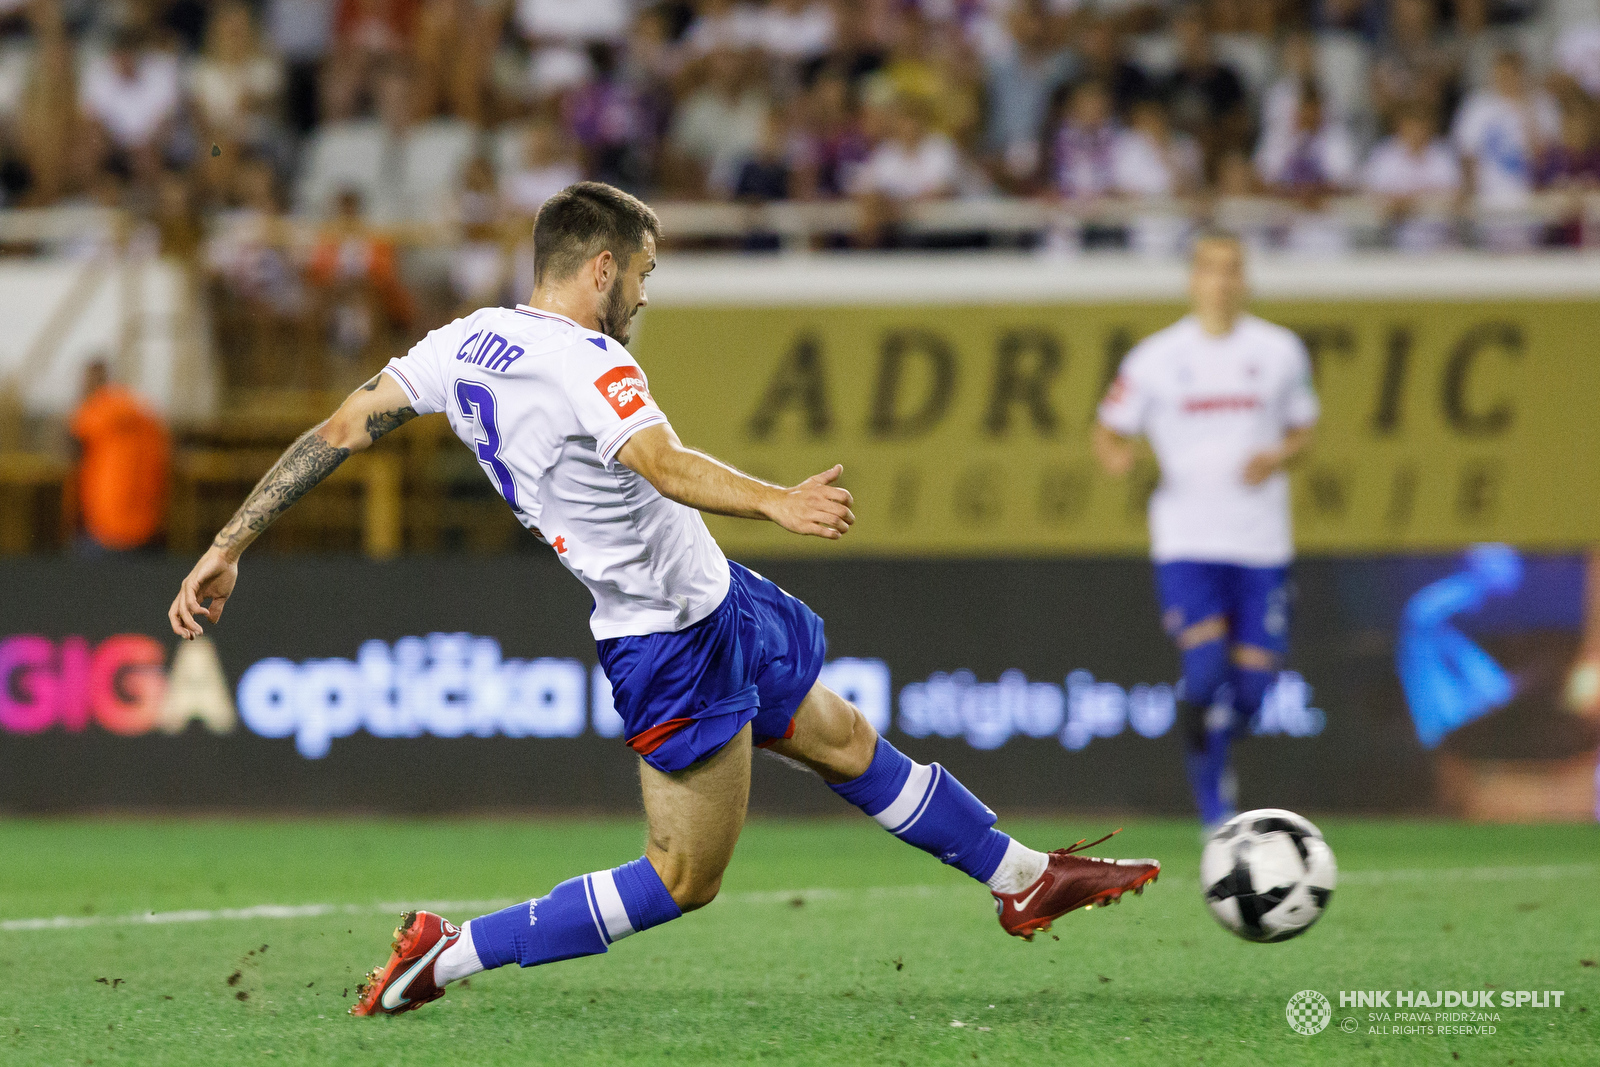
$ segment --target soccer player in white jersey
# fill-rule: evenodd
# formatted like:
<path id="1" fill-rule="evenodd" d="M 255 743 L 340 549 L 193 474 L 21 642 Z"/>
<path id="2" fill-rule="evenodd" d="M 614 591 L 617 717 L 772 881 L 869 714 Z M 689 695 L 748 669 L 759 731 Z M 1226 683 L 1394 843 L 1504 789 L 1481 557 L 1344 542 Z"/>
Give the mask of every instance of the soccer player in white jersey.
<path id="1" fill-rule="evenodd" d="M 1136 462 L 1136 437 L 1146 437 L 1158 460 L 1162 477 L 1148 504 L 1151 544 L 1165 628 L 1182 654 L 1180 721 L 1186 752 L 1186 768 L 1203 824 L 1209 829 L 1234 815 L 1236 788 L 1230 762 L 1230 745 L 1249 729 L 1288 646 L 1288 568 L 1293 554 L 1287 467 L 1309 446 L 1319 411 L 1307 351 L 1294 332 L 1245 313 L 1244 251 L 1234 235 L 1209 231 L 1195 242 L 1190 281 L 1192 314 L 1144 340 L 1129 353 L 1100 407 L 1092 441 L 1097 458 L 1110 473 L 1124 476 Z M 1209 715 L 1222 693 L 1230 691 L 1232 715 Z"/>
<path id="2" fill-rule="evenodd" d="M 892 833 L 989 885 L 1005 932 L 1029 938 L 1066 912 L 1139 892 L 1160 873 L 1155 860 L 1106 860 L 1075 855 L 1084 843 L 1045 854 L 1027 848 L 994 828 L 996 816 L 940 765 L 917 765 L 878 735 L 857 709 L 816 681 L 826 653 L 822 621 L 799 600 L 722 555 L 699 512 L 771 521 L 796 534 L 839 539 L 855 520 L 837 466 L 788 488 L 762 482 L 681 444 L 625 345 L 654 261 L 659 222 L 647 205 L 611 186 L 586 181 L 551 197 L 535 219 L 535 290 L 527 307 L 483 309 L 434 331 L 348 398 L 333 416 L 301 437 L 264 477 L 183 583 L 168 615 L 174 631 L 187 639 L 201 634 L 200 616 L 216 624 L 235 589 L 241 552 L 272 520 L 349 456 L 415 416 L 442 412 L 523 524 L 550 546 L 595 598 L 590 622 L 630 747 L 638 753 L 649 834 L 644 856 L 615 868 L 571 878 L 537 898 L 457 926 L 424 910 L 404 914 L 388 964 L 368 975 L 353 1015 L 405 1012 L 442 995 L 446 983 L 511 962 L 532 966 L 606 951 L 611 942 L 700 908 L 715 898 L 745 817 L 753 746 L 765 746 L 803 764 Z"/>

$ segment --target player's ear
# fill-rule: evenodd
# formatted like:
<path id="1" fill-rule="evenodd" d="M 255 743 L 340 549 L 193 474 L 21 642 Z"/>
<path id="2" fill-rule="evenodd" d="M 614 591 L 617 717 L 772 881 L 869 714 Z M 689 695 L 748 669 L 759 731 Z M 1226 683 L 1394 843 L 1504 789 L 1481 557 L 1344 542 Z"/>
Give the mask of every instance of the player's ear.
<path id="1" fill-rule="evenodd" d="M 600 291 L 605 291 L 610 285 L 616 270 L 616 261 L 610 250 L 602 250 L 596 257 L 594 263 L 594 279 Z"/>

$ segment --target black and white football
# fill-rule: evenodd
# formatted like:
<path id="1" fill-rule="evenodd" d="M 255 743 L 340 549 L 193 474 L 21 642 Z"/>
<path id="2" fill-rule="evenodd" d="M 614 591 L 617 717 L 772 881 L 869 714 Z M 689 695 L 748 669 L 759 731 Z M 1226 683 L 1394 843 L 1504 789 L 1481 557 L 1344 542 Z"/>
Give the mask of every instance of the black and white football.
<path id="1" fill-rule="evenodd" d="M 1201 859 L 1201 883 L 1207 905 L 1219 923 L 1242 938 L 1257 942 L 1276 942 L 1297 936 L 1312 926 L 1327 909 L 1337 878 L 1335 857 L 1315 825 L 1295 813 L 1281 809 L 1259 809 L 1237 815 L 1217 830 L 1207 841 Z"/>

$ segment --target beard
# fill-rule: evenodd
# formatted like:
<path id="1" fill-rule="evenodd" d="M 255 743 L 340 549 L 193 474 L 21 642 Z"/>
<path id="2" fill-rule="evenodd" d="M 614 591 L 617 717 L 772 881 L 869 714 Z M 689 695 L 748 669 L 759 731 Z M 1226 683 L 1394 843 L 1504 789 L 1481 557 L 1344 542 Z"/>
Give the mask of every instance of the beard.
<path id="1" fill-rule="evenodd" d="M 630 339 L 630 329 L 633 312 L 626 304 L 619 279 L 612 284 L 604 299 L 598 313 L 600 332 L 616 340 L 623 345 L 627 345 Z"/>

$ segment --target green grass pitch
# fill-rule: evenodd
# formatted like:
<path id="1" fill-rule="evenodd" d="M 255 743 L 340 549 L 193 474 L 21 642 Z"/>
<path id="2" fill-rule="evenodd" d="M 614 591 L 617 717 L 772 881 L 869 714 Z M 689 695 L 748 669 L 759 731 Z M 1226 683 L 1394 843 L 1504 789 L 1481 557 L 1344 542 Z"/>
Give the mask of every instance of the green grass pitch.
<path id="1" fill-rule="evenodd" d="M 0 820 L 0 1064 L 629 1064 L 679 1063 L 952 1064 L 1600 1064 L 1600 867 L 1600 832 L 1591 826 L 1498 827 L 1329 819 L 1323 824 L 1343 877 L 1326 918 L 1303 938 L 1277 945 L 1244 944 L 1213 924 L 1197 892 L 1198 835 L 1190 822 L 1134 821 L 1100 853 L 1160 857 L 1164 875 L 1142 898 L 1066 917 L 1031 945 L 1001 935 L 985 890 L 861 820 L 751 823 L 715 904 L 674 924 L 623 941 L 607 955 L 525 971 L 513 967 L 480 976 L 420 1011 L 388 1020 L 346 1017 L 360 973 L 384 960 L 396 915 L 383 902 L 510 901 L 542 893 L 560 879 L 637 857 L 643 829 L 631 821 L 116 820 Z M 1369 1034 L 1365 1011 L 1338 1008 L 1338 990 L 1485 988 L 1565 991 L 1560 1008 L 1501 1008 L 1493 1036 Z M 1100 819 L 1001 823 L 1030 843 L 1055 848 L 1111 827 Z M 1308 1038 L 1287 1027 L 1285 1002 L 1305 988 L 1334 1000 L 1333 1026 Z M 214 912 L 264 905 L 330 905 L 293 917 L 230 918 Z M 129 915 L 183 911 L 191 921 L 133 922 Z M 36 929 L 17 919 L 64 917 L 58 926 Z"/>

